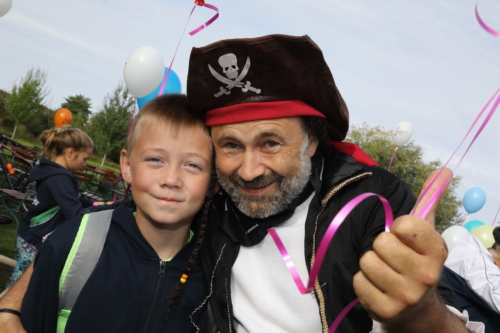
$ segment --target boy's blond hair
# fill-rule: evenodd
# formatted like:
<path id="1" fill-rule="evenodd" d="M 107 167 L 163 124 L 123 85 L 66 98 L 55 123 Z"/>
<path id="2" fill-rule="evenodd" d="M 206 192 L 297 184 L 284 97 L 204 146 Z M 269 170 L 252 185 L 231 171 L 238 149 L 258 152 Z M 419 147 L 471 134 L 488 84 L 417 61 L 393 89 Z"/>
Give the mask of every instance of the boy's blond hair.
<path id="1" fill-rule="evenodd" d="M 190 130 L 197 128 L 201 129 L 208 139 L 210 139 L 210 134 L 202 118 L 189 109 L 188 104 L 187 96 L 182 94 L 168 94 L 157 97 L 146 103 L 138 115 L 134 120 L 130 134 L 127 139 L 126 148 L 129 159 L 133 149 L 141 132 L 145 125 L 162 123 L 169 126 L 175 137 L 179 130 Z"/>

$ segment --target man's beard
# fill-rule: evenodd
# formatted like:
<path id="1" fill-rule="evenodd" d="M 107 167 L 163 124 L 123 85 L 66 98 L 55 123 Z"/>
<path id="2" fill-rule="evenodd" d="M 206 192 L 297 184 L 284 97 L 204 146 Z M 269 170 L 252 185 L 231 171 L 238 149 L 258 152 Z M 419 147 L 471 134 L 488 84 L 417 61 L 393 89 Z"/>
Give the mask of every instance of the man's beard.
<path id="1" fill-rule="evenodd" d="M 224 175 L 217 170 L 217 174 L 218 180 L 223 189 L 227 192 L 233 202 L 242 213 L 252 218 L 258 218 L 263 219 L 277 214 L 285 210 L 292 201 L 300 195 L 308 183 L 311 173 L 311 159 L 308 155 L 309 140 L 306 135 L 303 143 L 297 166 L 284 175 L 280 175 L 272 171 L 270 175 L 262 175 L 250 181 L 243 180 L 236 172 L 230 175 Z M 243 188 L 252 189 L 259 189 L 270 185 L 275 182 L 277 186 L 276 194 L 269 195 L 264 195 L 256 196 L 250 195 L 244 192 Z"/>

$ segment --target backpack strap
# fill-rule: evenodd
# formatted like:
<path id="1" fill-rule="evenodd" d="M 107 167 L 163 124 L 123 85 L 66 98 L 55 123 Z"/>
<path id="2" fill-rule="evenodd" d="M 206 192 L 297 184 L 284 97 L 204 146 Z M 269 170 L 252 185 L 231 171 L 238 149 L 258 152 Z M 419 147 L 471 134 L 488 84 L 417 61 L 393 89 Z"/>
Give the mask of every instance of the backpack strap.
<path id="1" fill-rule="evenodd" d="M 98 212 L 84 215 L 78 231 L 60 277 L 59 286 L 59 310 L 63 310 L 71 311 L 80 293 L 95 267 L 99 259 L 105 243 L 111 222 L 113 210 L 106 210 Z"/>

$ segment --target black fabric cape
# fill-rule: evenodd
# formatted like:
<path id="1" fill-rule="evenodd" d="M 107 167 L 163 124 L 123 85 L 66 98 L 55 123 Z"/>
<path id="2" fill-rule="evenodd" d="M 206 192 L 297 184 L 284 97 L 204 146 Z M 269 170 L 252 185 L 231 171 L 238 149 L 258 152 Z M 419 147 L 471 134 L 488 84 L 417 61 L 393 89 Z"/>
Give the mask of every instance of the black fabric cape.
<path id="1" fill-rule="evenodd" d="M 315 194 L 310 204 L 305 226 L 304 253 L 309 271 L 312 254 L 313 237 L 316 221 L 318 220 L 316 242 L 316 248 L 333 218 L 346 203 L 358 195 L 367 192 L 381 194 L 390 202 L 395 218 L 410 213 L 416 201 L 409 186 L 380 167 L 372 167 L 356 163 L 352 157 L 343 153 L 335 152 L 332 157 L 324 159 L 324 168 L 320 193 Z M 357 297 L 353 288 L 353 277 L 359 270 L 359 261 L 363 254 L 372 249 L 372 244 L 377 235 L 385 230 L 385 214 L 379 199 L 373 197 L 367 199 L 353 210 L 338 230 L 327 252 L 318 278 L 325 298 L 325 309 L 328 326 L 349 303 Z M 226 211 L 227 195 L 222 191 L 215 196 L 212 212 L 209 221 L 202 261 L 207 281 L 214 286 L 210 303 L 214 318 L 221 333 L 229 333 L 233 318 L 231 302 L 231 269 L 237 257 L 241 245 L 234 233 L 234 229 L 244 229 L 236 219 L 229 221 L 237 225 L 227 226 L 228 219 L 222 218 Z M 358 304 L 346 316 L 336 332 L 341 333 L 357 333 L 370 332 L 372 328 L 372 320 L 364 309 Z M 458 307 L 452 291 L 445 281 L 441 280 L 438 287 L 441 296 L 447 304 Z M 335 193 L 337 187 L 341 188 Z"/>

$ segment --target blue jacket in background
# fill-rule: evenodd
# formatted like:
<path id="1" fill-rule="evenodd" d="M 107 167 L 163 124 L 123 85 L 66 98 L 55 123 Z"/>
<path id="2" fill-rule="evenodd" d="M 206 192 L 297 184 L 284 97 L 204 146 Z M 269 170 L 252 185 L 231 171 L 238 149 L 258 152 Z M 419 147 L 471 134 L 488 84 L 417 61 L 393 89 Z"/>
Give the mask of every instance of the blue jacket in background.
<path id="1" fill-rule="evenodd" d="M 169 299 L 172 291 L 183 273 L 196 242 L 196 236 L 192 238 L 170 262 L 162 262 L 155 251 L 142 235 L 130 210 L 124 207 L 120 207 L 114 210 L 110 227 L 102 253 L 96 266 L 79 295 L 66 326 L 66 332 L 179 332 L 188 333 L 197 331 L 190 319 L 190 315 L 202 304 L 206 296 L 207 290 L 199 260 L 190 273 L 177 306 L 165 322 Z M 34 271 L 24 298 L 22 308 L 22 323 L 28 333 L 56 332 L 59 298 L 59 278 L 81 222 L 81 218 L 75 218 L 58 228 L 44 243 L 35 260 Z M 193 314 L 192 320 L 200 329 L 200 333 L 205 331 L 207 314 L 206 304 Z M 163 269 L 164 276 L 160 278 L 160 274 Z M 151 318 L 148 325 L 148 314 Z"/>
<path id="2" fill-rule="evenodd" d="M 93 210 L 93 202 L 88 200 L 79 198 L 79 182 L 73 173 L 60 165 L 47 159 L 42 158 L 37 166 L 33 167 L 30 173 L 29 180 L 31 182 L 35 181 L 37 194 L 33 202 L 28 211 L 23 214 L 21 223 L 19 228 L 18 235 L 26 241 L 39 249 L 42 243 L 43 237 L 52 232 L 64 222 L 77 216 L 89 213 Z M 47 218 L 43 218 L 42 223 L 36 224 L 31 220 L 45 213 Z"/>

